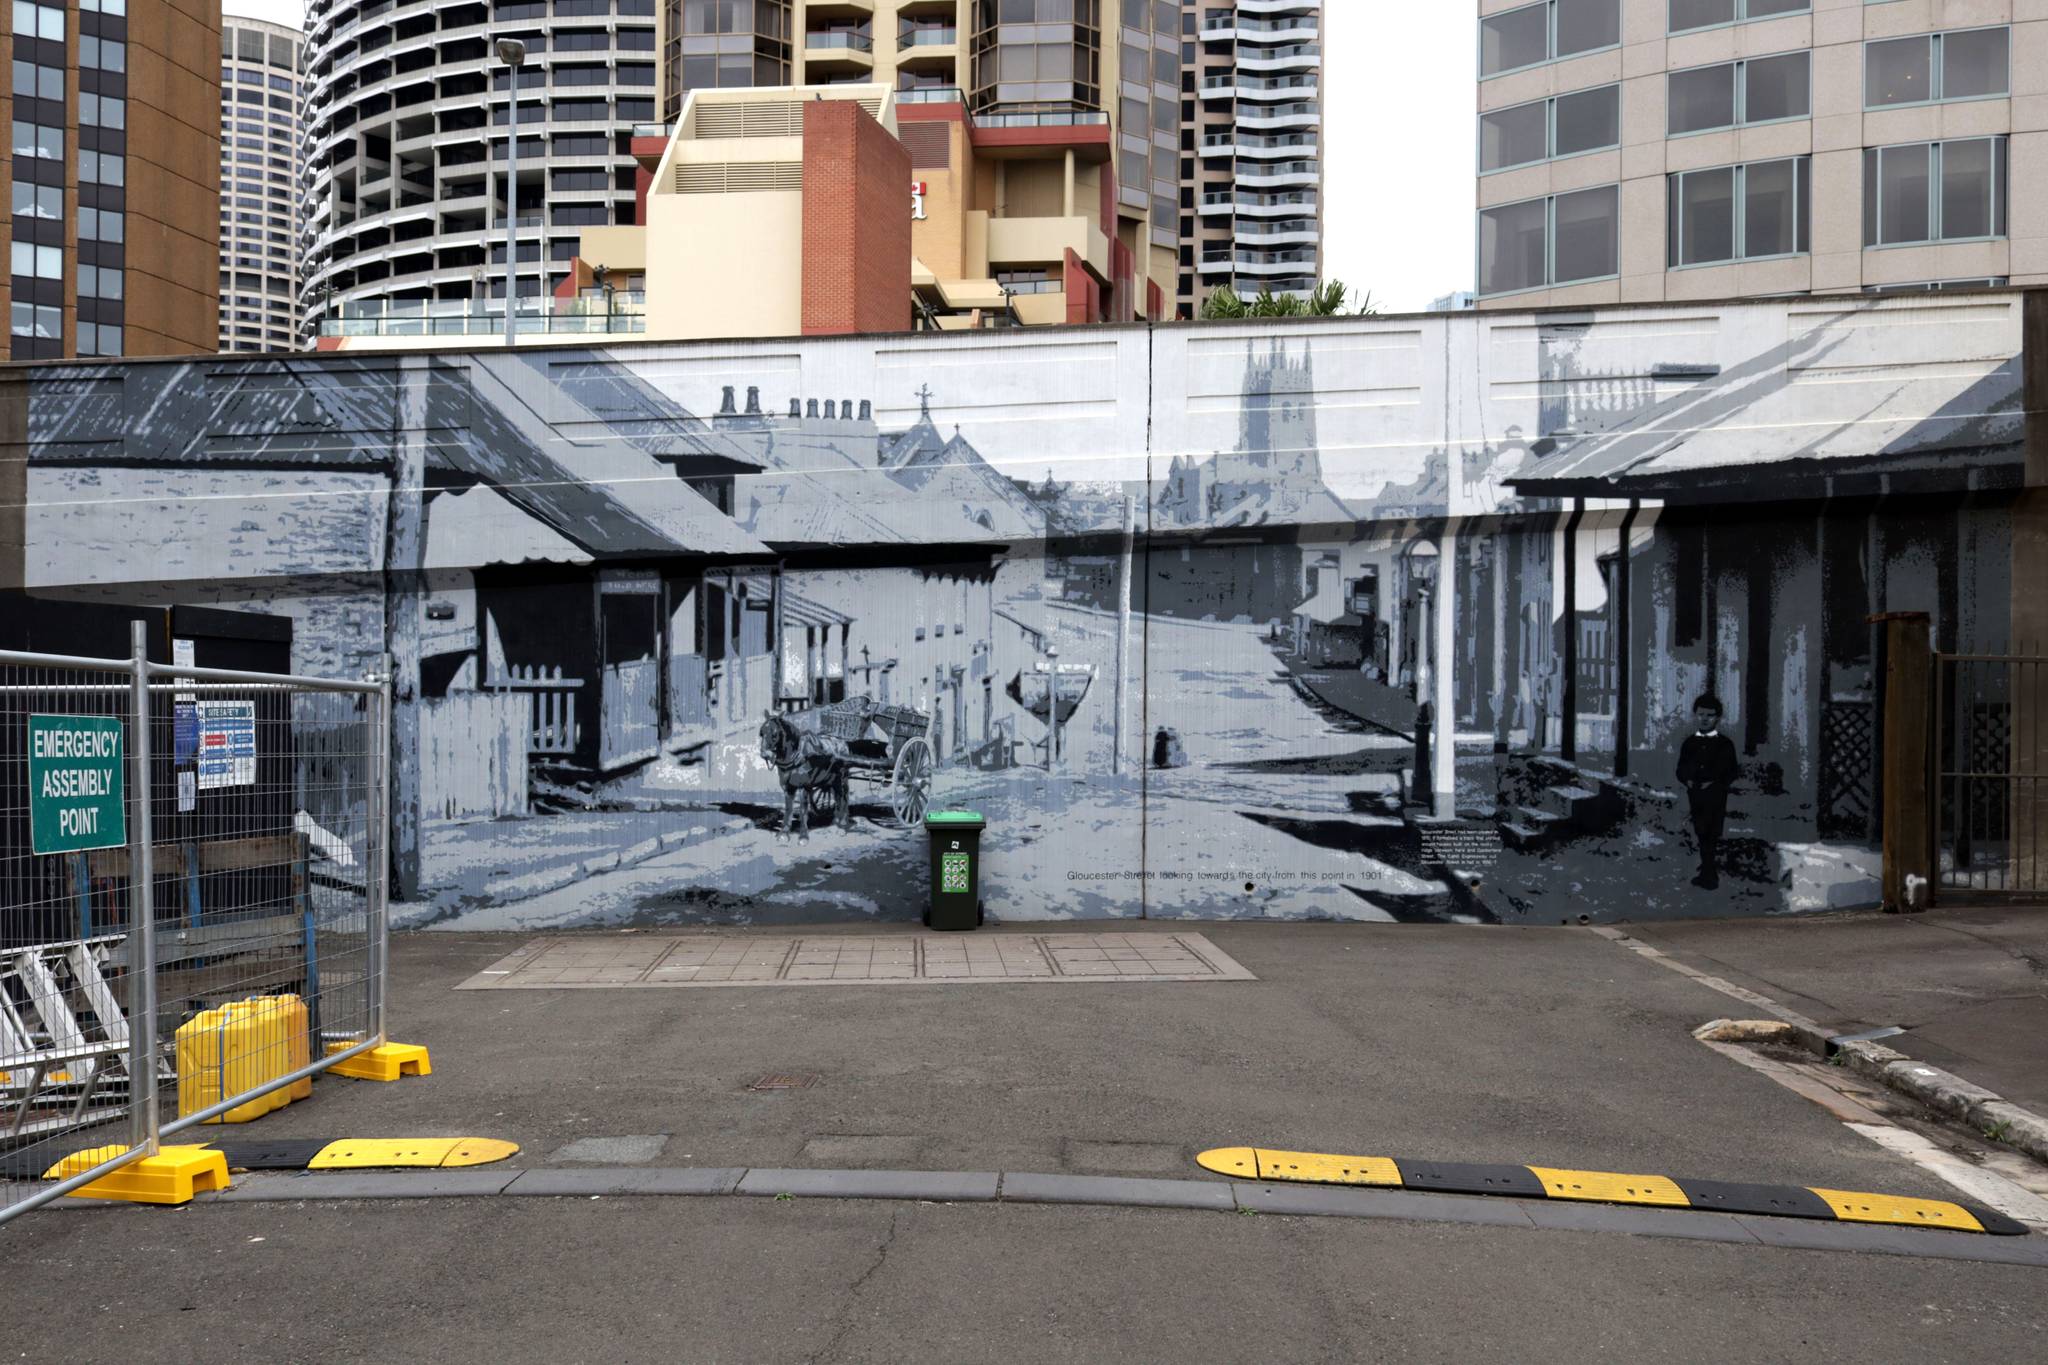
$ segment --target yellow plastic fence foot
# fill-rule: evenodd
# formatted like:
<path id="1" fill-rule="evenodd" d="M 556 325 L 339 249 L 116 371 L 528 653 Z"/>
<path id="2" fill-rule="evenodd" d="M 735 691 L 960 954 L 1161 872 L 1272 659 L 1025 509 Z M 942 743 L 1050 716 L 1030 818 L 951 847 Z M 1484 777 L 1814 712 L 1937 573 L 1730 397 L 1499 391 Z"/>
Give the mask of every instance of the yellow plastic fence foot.
<path id="1" fill-rule="evenodd" d="M 431 1074 L 431 1064 L 428 1049 L 423 1046 L 387 1042 L 330 1067 L 328 1073 L 359 1079 L 386 1082 L 395 1081 L 406 1075 L 423 1076 Z M 329 1052 L 345 1050 L 351 1043 L 330 1044 Z"/>
<path id="2" fill-rule="evenodd" d="M 223 1153 L 203 1146 L 171 1145 L 161 1147 L 157 1154 L 139 1159 L 72 1192 L 68 1197 L 168 1205 L 190 1202 L 197 1192 L 230 1188 L 229 1169 Z M 124 1146 L 108 1146 L 75 1152 L 45 1172 L 47 1179 L 63 1179 L 83 1172 L 127 1150 Z"/>

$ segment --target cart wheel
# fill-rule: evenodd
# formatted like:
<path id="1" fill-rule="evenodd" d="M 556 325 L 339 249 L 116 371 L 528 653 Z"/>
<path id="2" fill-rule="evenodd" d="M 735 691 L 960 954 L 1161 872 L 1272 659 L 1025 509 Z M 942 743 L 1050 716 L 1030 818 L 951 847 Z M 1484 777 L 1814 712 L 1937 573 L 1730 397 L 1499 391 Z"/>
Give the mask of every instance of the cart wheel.
<path id="1" fill-rule="evenodd" d="M 836 795 L 830 787 L 810 788 L 808 796 L 813 823 L 822 818 L 829 824 L 836 814 Z"/>
<path id="2" fill-rule="evenodd" d="M 916 737 L 906 742 L 898 753 L 893 770 L 891 788 L 892 808 L 898 820 L 907 827 L 921 823 L 927 808 L 934 765 L 932 751 L 926 739 Z"/>

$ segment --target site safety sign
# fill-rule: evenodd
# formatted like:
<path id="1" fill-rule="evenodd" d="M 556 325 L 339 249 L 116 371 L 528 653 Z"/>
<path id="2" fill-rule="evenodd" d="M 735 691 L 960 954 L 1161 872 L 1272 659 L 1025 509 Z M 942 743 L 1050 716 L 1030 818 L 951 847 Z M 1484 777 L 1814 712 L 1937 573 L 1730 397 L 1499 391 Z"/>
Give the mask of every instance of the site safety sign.
<path id="1" fill-rule="evenodd" d="M 126 843 L 122 722 L 116 717 L 31 715 L 28 719 L 31 846 L 34 854 L 51 854 L 120 846 Z"/>
<path id="2" fill-rule="evenodd" d="M 196 703 L 198 726 L 198 788 L 207 789 L 253 784 L 256 779 L 256 758 L 257 752 L 254 702 L 248 701 L 202 701 Z"/>

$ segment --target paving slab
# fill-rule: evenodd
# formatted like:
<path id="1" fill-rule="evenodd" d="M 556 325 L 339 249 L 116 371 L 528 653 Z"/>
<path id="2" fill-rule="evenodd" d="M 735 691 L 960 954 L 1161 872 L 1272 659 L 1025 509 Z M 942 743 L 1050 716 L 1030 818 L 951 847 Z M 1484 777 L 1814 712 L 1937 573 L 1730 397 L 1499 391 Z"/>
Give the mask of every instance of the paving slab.
<path id="1" fill-rule="evenodd" d="M 642 1164 L 651 1162 L 660 1157 L 669 1140 L 666 1134 L 595 1136 L 575 1139 L 563 1145 L 550 1154 L 550 1159 L 557 1162 L 587 1163 L 601 1165 Z"/>
<path id="2" fill-rule="evenodd" d="M 1250 981 L 1255 977 L 1199 933 L 1030 933 L 962 935 L 927 932 L 874 935 L 739 936 L 708 933 L 553 936 L 527 942 L 456 986 L 463 990 L 590 989 L 657 987 L 814 986 L 896 986 L 943 981 L 958 984 L 1094 982 L 1098 983 Z"/>

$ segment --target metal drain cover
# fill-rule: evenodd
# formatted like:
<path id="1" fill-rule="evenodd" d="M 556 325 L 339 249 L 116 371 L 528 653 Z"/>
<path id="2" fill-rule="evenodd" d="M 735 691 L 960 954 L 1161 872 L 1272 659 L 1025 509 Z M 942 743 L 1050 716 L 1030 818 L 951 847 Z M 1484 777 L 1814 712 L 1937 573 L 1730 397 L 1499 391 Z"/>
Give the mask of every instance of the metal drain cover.
<path id="1" fill-rule="evenodd" d="M 809 1088 L 819 1077 L 814 1073 L 769 1073 L 752 1082 L 747 1088 L 753 1091 L 777 1091 Z"/>

